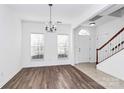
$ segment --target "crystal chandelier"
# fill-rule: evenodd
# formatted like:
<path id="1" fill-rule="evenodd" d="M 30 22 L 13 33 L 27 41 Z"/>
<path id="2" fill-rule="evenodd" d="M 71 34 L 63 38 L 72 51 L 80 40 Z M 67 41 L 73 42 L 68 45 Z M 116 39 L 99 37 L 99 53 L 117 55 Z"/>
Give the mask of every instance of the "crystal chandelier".
<path id="1" fill-rule="evenodd" d="M 50 18 L 48 23 L 45 27 L 45 30 L 48 32 L 55 32 L 57 30 L 55 25 L 53 24 L 52 19 L 52 15 L 51 11 L 52 13 L 51 6 L 52 8 L 53 4 L 48 4 L 50 8 Z"/>

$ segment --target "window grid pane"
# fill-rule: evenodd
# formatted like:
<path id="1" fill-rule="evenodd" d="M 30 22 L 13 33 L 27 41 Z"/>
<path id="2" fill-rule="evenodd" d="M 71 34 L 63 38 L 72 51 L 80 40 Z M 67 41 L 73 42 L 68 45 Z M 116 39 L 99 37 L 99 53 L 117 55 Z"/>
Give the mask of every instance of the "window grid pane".
<path id="1" fill-rule="evenodd" d="M 57 41 L 58 49 L 58 58 L 68 58 L 68 51 L 69 53 L 68 48 L 69 45 L 68 40 L 68 35 L 58 35 L 57 38 L 58 43 Z"/>
<path id="2" fill-rule="evenodd" d="M 44 38 L 42 34 L 31 34 L 31 55 L 32 59 L 43 59 L 44 55 L 43 52 L 44 54 L 43 50 L 44 52 Z"/>

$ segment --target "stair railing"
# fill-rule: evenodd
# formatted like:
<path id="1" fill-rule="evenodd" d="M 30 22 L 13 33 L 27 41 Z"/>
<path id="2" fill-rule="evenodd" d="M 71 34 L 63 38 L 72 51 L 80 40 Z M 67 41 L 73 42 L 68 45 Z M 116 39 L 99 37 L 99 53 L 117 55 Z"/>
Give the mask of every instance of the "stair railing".
<path id="1" fill-rule="evenodd" d="M 100 48 L 96 49 L 96 64 L 100 63 L 114 55 L 124 49 L 124 28 L 123 28 L 118 32 L 104 44 L 103 44 Z"/>

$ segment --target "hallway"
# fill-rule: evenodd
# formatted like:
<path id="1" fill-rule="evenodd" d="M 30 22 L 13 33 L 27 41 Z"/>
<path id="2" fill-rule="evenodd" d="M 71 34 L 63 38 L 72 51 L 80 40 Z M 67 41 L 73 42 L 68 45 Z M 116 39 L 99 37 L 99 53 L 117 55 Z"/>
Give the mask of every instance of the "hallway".
<path id="1" fill-rule="evenodd" d="M 93 63 L 79 63 L 81 64 L 76 64 L 75 67 L 79 69 L 84 72 L 84 73 L 90 77 L 103 86 L 108 89 L 123 89 L 124 87 L 124 81 L 121 80 L 107 74 L 101 71 L 96 69 L 95 66 L 95 64 Z"/>

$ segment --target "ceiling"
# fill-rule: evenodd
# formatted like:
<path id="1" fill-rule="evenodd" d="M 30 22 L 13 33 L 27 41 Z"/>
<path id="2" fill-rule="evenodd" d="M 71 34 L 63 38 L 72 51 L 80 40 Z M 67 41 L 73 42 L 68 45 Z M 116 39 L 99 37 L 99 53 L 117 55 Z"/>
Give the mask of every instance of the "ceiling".
<path id="1" fill-rule="evenodd" d="M 68 23 L 70 24 L 76 23 L 78 22 L 75 22 L 79 20 L 77 19 L 82 17 L 83 18 L 84 13 L 86 16 L 87 11 L 89 14 L 90 10 L 93 10 L 91 9 L 96 8 L 96 6 L 102 6 L 102 4 L 54 4 L 52 8 L 52 17 L 53 21 L 61 21 L 63 23 Z M 49 6 L 46 4 L 9 4 L 11 5 L 7 5 L 7 6 L 18 14 L 18 17 L 19 15 L 21 19 L 26 20 L 33 20 L 38 21 L 36 20 L 44 21 L 48 21 L 49 19 Z"/>
<path id="2" fill-rule="evenodd" d="M 110 15 L 112 13 L 118 10 L 119 10 L 119 9 L 124 7 L 124 4 L 117 4 L 113 5 L 105 10 L 97 14 L 98 15 L 102 16 L 98 19 L 94 21 L 93 22 L 95 22 L 96 26 L 99 26 L 111 21 L 114 20 L 118 19 L 124 16 L 124 13 L 121 13 L 120 11 L 120 15 L 121 14 L 123 15 L 119 17 Z M 88 24 L 92 22 L 91 21 L 90 20 L 86 20 L 83 24 L 82 22 L 82 26 L 91 26 Z M 124 12 L 124 10 L 122 11 Z M 118 13 L 119 15 L 119 11 Z"/>

